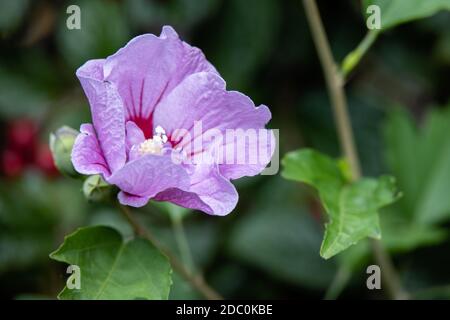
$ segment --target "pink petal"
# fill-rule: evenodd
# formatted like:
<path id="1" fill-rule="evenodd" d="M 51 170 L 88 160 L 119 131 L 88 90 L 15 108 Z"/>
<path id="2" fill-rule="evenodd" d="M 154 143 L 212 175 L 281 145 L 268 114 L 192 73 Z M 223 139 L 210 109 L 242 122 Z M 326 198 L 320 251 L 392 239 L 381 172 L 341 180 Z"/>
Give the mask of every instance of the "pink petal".
<path id="1" fill-rule="evenodd" d="M 90 124 L 83 124 L 80 129 L 81 133 L 76 138 L 72 151 L 72 162 L 76 171 L 82 174 L 88 175 L 97 174 L 101 174 L 105 177 L 109 176 L 110 174 L 107 163 L 104 158 L 92 125 Z"/>
<path id="2" fill-rule="evenodd" d="M 181 206 L 202 211 L 212 215 L 224 216 L 231 212 L 236 206 L 238 199 L 238 195 L 234 186 L 225 178 L 219 173 L 217 167 L 202 166 L 200 165 L 195 167 L 195 171 L 191 176 L 191 186 L 187 189 L 183 190 L 179 189 L 169 189 L 158 194 L 154 199 L 160 201 L 168 201 Z"/>
<path id="3" fill-rule="evenodd" d="M 130 206 L 135 207 L 142 207 L 146 205 L 150 199 L 150 197 L 144 196 L 140 196 L 132 195 L 122 191 L 120 191 L 118 195 L 118 199 L 121 204 Z"/>
<path id="4" fill-rule="evenodd" d="M 145 141 L 145 137 L 143 132 L 142 131 L 134 122 L 130 121 L 129 120 L 126 124 L 126 141 L 127 151 L 129 151 L 133 145 L 137 145 Z"/>
<path id="5" fill-rule="evenodd" d="M 108 183 L 115 185 L 128 194 L 135 196 L 150 198 L 156 195 L 156 194 L 169 188 L 184 188 L 188 187 L 190 182 L 186 170 L 180 165 L 173 163 L 170 155 L 146 155 L 129 162 L 122 168 L 116 172 L 107 179 Z"/>
<path id="6" fill-rule="evenodd" d="M 114 85 L 108 82 L 103 80 L 101 70 L 104 60 L 91 60 L 77 70 L 77 75 L 82 85 L 90 104 L 93 123 L 102 151 L 111 172 L 116 171 L 124 165 L 126 160 L 125 143 L 125 129 L 124 110 L 122 101 Z"/>
<path id="7" fill-rule="evenodd" d="M 214 68 L 206 59 L 199 49 L 192 47 L 181 41 L 175 31 L 170 27 L 164 27 L 160 37 L 149 34 L 142 35 L 133 39 L 115 54 L 107 58 L 104 67 L 104 73 L 105 79 L 115 84 L 124 102 L 127 112 L 126 117 L 128 120 L 147 119 L 141 125 L 151 126 L 151 115 L 155 106 L 183 79 L 188 75 L 200 71 L 206 71 L 216 72 Z M 142 128 L 147 134 L 151 128 Z"/>

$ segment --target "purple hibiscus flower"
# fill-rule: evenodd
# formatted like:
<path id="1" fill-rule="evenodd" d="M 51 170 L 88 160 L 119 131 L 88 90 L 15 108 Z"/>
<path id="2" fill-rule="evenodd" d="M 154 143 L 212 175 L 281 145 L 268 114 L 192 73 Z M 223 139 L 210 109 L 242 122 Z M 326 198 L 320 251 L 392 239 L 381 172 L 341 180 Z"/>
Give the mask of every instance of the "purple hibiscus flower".
<path id="1" fill-rule="evenodd" d="M 123 204 L 137 207 L 143 206 L 151 199 L 159 201 L 169 201 L 178 205 L 216 215 L 227 215 L 236 205 L 239 196 L 230 180 L 258 174 L 266 167 L 273 153 L 275 145 L 272 131 L 263 129 L 272 116 L 266 106 L 256 107 L 248 97 L 236 91 L 227 91 L 224 81 L 198 48 L 193 47 L 182 41 L 171 27 L 164 27 L 159 37 L 149 34 L 142 35 L 133 39 L 115 54 L 104 59 L 90 60 L 78 69 L 76 73 L 89 100 L 93 124 L 82 124 L 72 152 L 72 161 L 76 170 L 82 174 L 101 174 L 108 183 L 115 185 L 120 189 L 118 199 Z M 257 130 L 259 134 L 251 139 L 225 139 L 219 135 L 237 129 L 242 131 Z M 228 156 L 237 149 L 244 149 L 246 156 L 243 161 L 236 161 L 236 155 Z M 258 154 L 258 161 L 249 161 L 251 154 Z M 195 128 L 199 122 L 203 131 L 199 134 Z M 203 161 L 197 161 L 199 154 Z M 214 131 L 213 135 L 204 133 Z"/>

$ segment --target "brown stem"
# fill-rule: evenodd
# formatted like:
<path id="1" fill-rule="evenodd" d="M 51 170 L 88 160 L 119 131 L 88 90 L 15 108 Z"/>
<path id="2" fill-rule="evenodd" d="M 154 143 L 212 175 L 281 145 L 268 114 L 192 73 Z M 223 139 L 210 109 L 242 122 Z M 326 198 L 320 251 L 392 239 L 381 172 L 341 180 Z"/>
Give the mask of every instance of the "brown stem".
<path id="1" fill-rule="evenodd" d="M 169 249 L 158 241 L 149 230 L 146 229 L 141 226 L 134 217 L 128 207 L 122 205 L 118 205 L 120 210 L 133 228 L 136 235 L 140 236 L 148 240 L 159 250 L 168 258 L 174 270 L 182 276 L 199 292 L 208 300 L 223 300 L 223 297 L 207 284 L 202 275 L 196 274 L 191 273 Z"/>
<path id="2" fill-rule="evenodd" d="M 334 60 L 320 16 L 317 6 L 314 0 L 304 0 L 303 2 L 315 45 L 319 56 L 333 108 L 334 115 L 340 142 L 342 150 L 350 163 L 354 179 L 361 177 L 361 172 L 355 145 L 350 121 L 347 109 L 347 103 L 345 94 L 343 88 L 344 81 L 337 65 Z"/>
<path id="3" fill-rule="evenodd" d="M 361 178 L 361 172 L 359 160 L 354 141 L 353 133 L 347 107 L 347 103 L 344 88 L 344 80 L 333 57 L 320 15 L 315 0 L 303 0 L 303 4 L 305 9 L 307 18 L 315 45 L 320 59 L 326 82 L 328 91 L 332 104 L 341 148 L 351 167 L 353 180 L 357 180 Z M 389 255 L 384 248 L 379 240 L 372 239 L 372 244 L 373 252 L 375 259 L 380 266 L 383 272 L 383 281 L 389 295 L 392 299 L 405 299 L 406 295 L 402 288 L 395 269 Z"/>
<path id="4" fill-rule="evenodd" d="M 384 283 L 389 296 L 393 299 L 398 300 L 407 300 L 409 297 L 408 293 L 404 291 L 401 284 L 394 266 L 391 259 L 389 255 L 385 249 L 382 245 L 381 241 L 372 239 L 371 243 L 373 252 L 375 259 L 380 266 L 382 270 L 382 279 L 384 278 Z"/>

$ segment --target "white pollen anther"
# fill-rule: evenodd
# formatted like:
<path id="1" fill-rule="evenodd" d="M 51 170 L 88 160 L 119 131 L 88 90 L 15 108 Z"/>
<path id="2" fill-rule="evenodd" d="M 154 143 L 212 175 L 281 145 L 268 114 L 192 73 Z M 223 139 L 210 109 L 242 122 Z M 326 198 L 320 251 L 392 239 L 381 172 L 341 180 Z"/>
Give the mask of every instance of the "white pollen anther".
<path id="1" fill-rule="evenodd" d="M 161 141 L 157 141 L 154 139 L 147 139 L 138 146 L 138 151 L 140 155 L 153 154 L 159 155 L 163 153 L 162 152 L 163 145 Z"/>
<path id="2" fill-rule="evenodd" d="M 155 129 L 155 131 L 157 135 L 160 134 L 165 134 L 165 130 L 160 126 L 157 126 Z"/>
<path id="3" fill-rule="evenodd" d="M 148 139 L 138 145 L 138 153 L 141 155 L 152 154 L 161 155 L 164 144 L 168 141 L 168 139 L 165 133 L 165 131 L 161 126 L 157 126 L 155 129 L 155 133 L 157 133 L 151 138 L 153 139 Z"/>
<path id="4" fill-rule="evenodd" d="M 157 137 L 161 140 L 163 144 L 167 142 L 168 140 L 165 130 L 160 126 L 158 125 L 155 129 L 155 133 L 156 133 L 153 138 L 154 140 Z"/>

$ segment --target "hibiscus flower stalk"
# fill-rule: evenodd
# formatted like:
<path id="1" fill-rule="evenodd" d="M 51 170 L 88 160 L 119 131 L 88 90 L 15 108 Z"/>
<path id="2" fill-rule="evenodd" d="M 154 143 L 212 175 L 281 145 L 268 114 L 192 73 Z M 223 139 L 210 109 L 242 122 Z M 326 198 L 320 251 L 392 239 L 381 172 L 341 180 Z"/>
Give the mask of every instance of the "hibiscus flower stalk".
<path id="1" fill-rule="evenodd" d="M 344 77 L 339 70 L 332 53 L 317 5 L 315 0 L 303 0 L 306 15 L 311 31 L 312 37 L 316 47 L 325 78 L 334 113 L 335 121 L 342 150 L 351 167 L 353 181 L 361 178 L 360 162 L 358 156 L 348 111 L 346 97 L 344 87 L 345 82 Z M 383 281 L 389 296 L 393 299 L 406 299 L 407 295 L 402 287 L 395 268 L 389 255 L 379 240 L 371 239 L 372 251 L 376 261 L 383 271 Z"/>
<path id="2" fill-rule="evenodd" d="M 208 285 L 204 278 L 201 274 L 196 274 L 191 271 L 191 268 L 183 264 L 166 246 L 159 242 L 149 230 L 145 228 L 137 221 L 128 206 L 121 205 L 119 202 L 117 205 L 120 211 L 133 228 L 135 235 L 146 239 L 151 242 L 154 246 L 168 258 L 173 269 L 177 272 L 208 300 L 223 300 L 223 297 L 218 292 Z"/>

